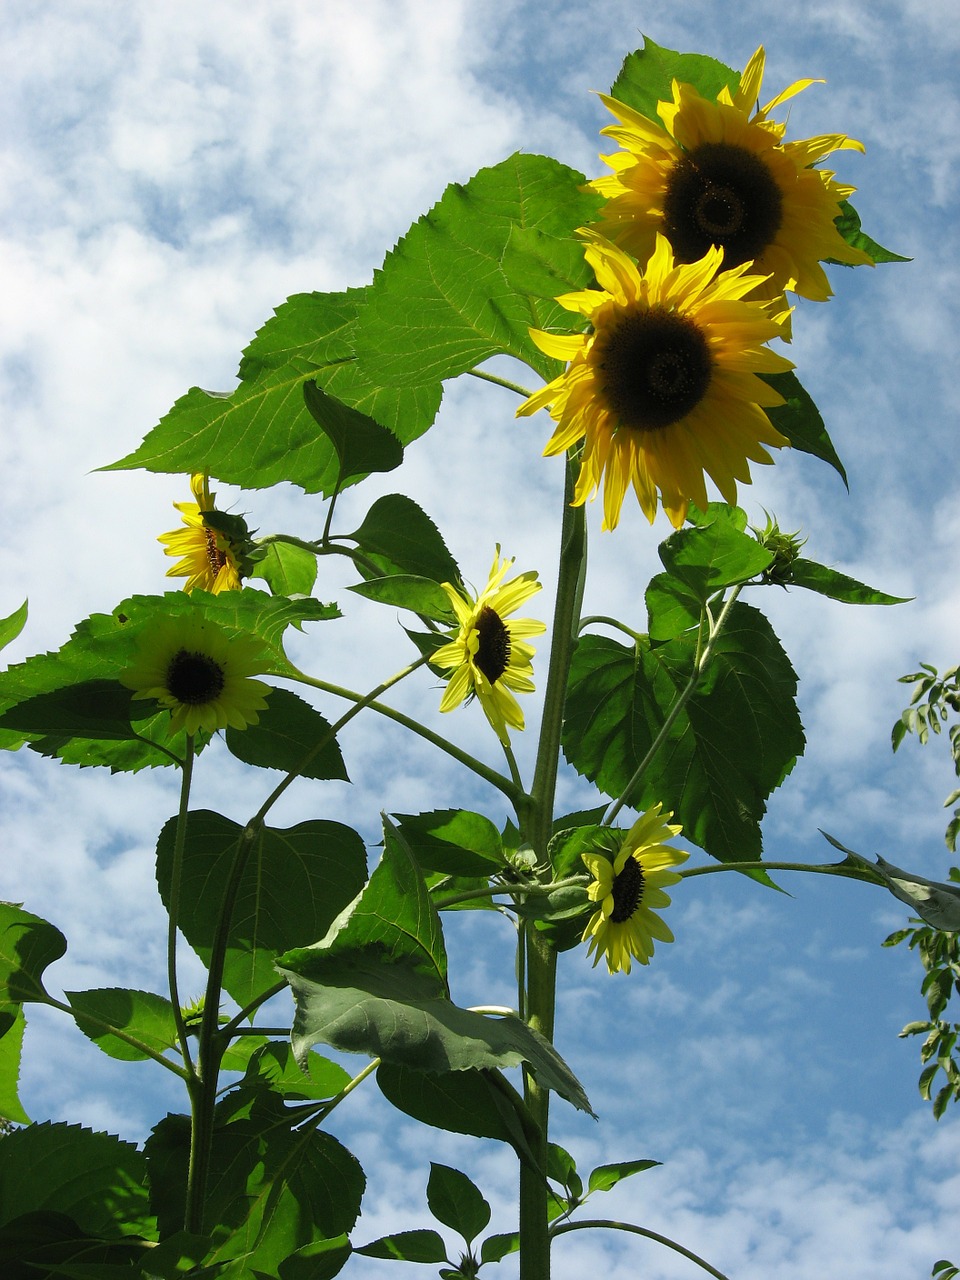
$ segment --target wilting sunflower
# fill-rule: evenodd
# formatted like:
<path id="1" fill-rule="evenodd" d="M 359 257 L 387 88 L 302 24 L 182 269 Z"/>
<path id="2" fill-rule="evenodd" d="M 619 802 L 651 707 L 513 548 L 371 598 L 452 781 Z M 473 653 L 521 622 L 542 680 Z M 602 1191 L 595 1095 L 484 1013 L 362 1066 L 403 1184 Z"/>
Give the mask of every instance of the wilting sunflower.
<path id="1" fill-rule="evenodd" d="M 183 557 L 166 573 L 168 577 L 187 577 L 184 590 L 188 592 L 198 588 L 217 594 L 223 591 L 238 589 L 241 585 L 238 552 L 226 535 L 214 529 L 204 521 L 204 514 L 214 510 L 214 496 L 210 493 L 208 476 L 204 473 L 197 473 L 191 476 L 191 488 L 196 501 L 172 504 L 180 513 L 185 527 L 159 536 L 158 540 L 165 545 L 165 555 Z"/>
<path id="2" fill-rule="evenodd" d="M 793 363 L 763 345 L 781 332 L 786 313 L 777 303 L 743 299 L 763 280 L 742 264 L 730 271 L 719 271 L 724 251 L 712 248 L 697 262 L 677 266 L 666 238 L 657 235 L 654 252 L 643 274 L 625 253 L 589 229 L 585 253 L 601 287 L 568 294 L 556 299 L 566 309 L 581 313 L 593 327 L 580 335 L 557 335 L 531 329 L 532 340 L 548 355 L 569 361 L 566 371 L 520 405 L 518 416 L 547 407 L 558 425 L 544 451 L 547 456 L 564 452 L 582 439 L 585 443 L 573 502 L 577 506 L 604 484 L 604 529 L 617 526 L 627 485 L 631 481 L 647 520 L 654 521 L 659 489 L 663 507 L 675 527 L 683 525 L 690 499 L 703 509 L 707 504 L 704 473 L 710 475 L 726 502 L 736 503 L 736 481 L 750 483 L 749 461 L 771 463 L 764 446 L 781 447 L 790 443 L 772 424 L 763 409 L 783 404 L 783 398 L 757 375 L 791 370 Z"/>
<path id="3" fill-rule="evenodd" d="M 605 956 L 609 972 L 630 971 L 633 958 L 646 965 L 654 952 L 654 939 L 667 943 L 674 940 L 673 934 L 652 908 L 665 908 L 671 902 L 663 888 L 678 882 L 681 877 L 669 869 L 685 861 L 689 855 L 666 844 L 682 827 L 667 823 L 672 814 L 662 815 L 659 802 L 637 820 L 626 835 L 613 860 L 601 853 L 585 853 L 581 857 L 595 880 L 587 889 L 589 899 L 599 904 L 584 932 L 582 941 L 589 940 L 588 955 L 594 953 L 594 967 Z"/>
<path id="4" fill-rule="evenodd" d="M 450 642 L 435 652 L 430 659 L 432 665 L 451 672 L 440 706 L 441 712 L 448 712 L 476 695 L 488 720 L 504 745 L 509 745 L 508 726 L 521 730 L 525 727 L 523 713 L 513 693 L 533 691 L 532 669 L 533 647 L 525 641 L 546 631 L 545 624 L 531 619 L 508 619 L 510 615 L 541 589 L 535 571 L 524 572 L 504 583 L 504 578 L 514 563 L 513 559 L 501 561 L 498 546 L 486 586 L 476 600 L 463 590 L 448 583 L 442 584 L 460 624 L 459 632 Z"/>
<path id="5" fill-rule="evenodd" d="M 270 664 L 260 644 L 252 637 L 227 635 L 211 621 L 181 616 L 163 619 L 141 636 L 136 661 L 118 678 L 134 692 L 135 699 L 152 699 L 171 711 L 170 730 L 173 734 L 182 729 L 192 735 L 200 729 L 210 733 L 229 726 L 239 730 L 258 722 L 259 712 L 265 708 L 270 686 L 249 677 L 268 671 Z"/>
<path id="6" fill-rule="evenodd" d="M 835 224 L 842 203 L 856 188 L 834 181 L 834 172 L 812 167 L 836 150 L 865 148 L 845 134 L 826 134 L 784 143 L 785 125 L 768 119 L 768 113 L 816 81 L 796 81 L 761 108 L 756 106 L 764 72 L 765 53 L 761 46 L 751 58 L 734 93 L 725 86 L 714 101 L 702 97 L 692 85 L 673 82 L 673 101 L 657 103 L 663 128 L 615 98 L 599 95 L 619 122 L 600 131 L 618 142 L 624 150 L 601 158 L 615 171 L 588 184 L 607 199 L 597 229 L 642 262 L 650 256 L 658 231 L 668 238 L 678 263 L 696 262 L 713 246 L 723 248 L 726 269 L 751 261 L 756 274 L 768 277 L 757 296 L 774 297 L 785 289 L 823 302 L 833 293 L 820 262 L 829 259 L 850 265 L 873 264 L 868 254 L 846 243 Z"/>

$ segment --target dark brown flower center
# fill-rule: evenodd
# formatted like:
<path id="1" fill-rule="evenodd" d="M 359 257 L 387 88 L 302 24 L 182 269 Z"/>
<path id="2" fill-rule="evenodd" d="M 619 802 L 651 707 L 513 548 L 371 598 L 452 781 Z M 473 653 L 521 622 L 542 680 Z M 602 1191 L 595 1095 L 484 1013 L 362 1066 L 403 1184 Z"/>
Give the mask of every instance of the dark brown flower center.
<path id="1" fill-rule="evenodd" d="M 656 307 L 649 310 L 628 313 L 600 338 L 599 364 L 603 371 L 602 391 L 609 409 L 623 426 L 641 430 L 656 430 L 671 426 L 692 411 L 704 396 L 710 383 L 712 362 L 704 335 L 694 322 L 673 312 Z"/>
<path id="2" fill-rule="evenodd" d="M 645 878 L 641 865 L 635 857 L 629 855 L 622 869 L 614 878 L 612 889 L 614 904 L 610 919 L 612 923 L 621 924 L 629 920 L 641 904 L 643 898 Z"/>
<path id="3" fill-rule="evenodd" d="M 475 624 L 479 639 L 478 648 L 473 660 L 475 665 L 493 685 L 509 666 L 510 654 L 510 637 L 506 626 L 494 609 L 485 605 L 481 610 Z"/>
<path id="4" fill-rule="evenodd" d="M 207 654 L 180 649 L 172 658 L 166 671 L 166 686 L 172 696 L 184 705 L 200 705 L 214 700 L 223 691 L 225 680 L 223 668 Z"/>
<path id="5" fill-rule="evenodd" d="M 782 224 L 782 194 L 769 168 L 757 154 L 743 147 L 727 143 L 702 143 L 683 156 L 669 176 L 664 203 L 664 231 L 673 248 L 676 260 L 685 263 L 697 261 L 714 245 L 724 248 L 724 268 L 730 268 L 759 257 L 772 242 Z"/>

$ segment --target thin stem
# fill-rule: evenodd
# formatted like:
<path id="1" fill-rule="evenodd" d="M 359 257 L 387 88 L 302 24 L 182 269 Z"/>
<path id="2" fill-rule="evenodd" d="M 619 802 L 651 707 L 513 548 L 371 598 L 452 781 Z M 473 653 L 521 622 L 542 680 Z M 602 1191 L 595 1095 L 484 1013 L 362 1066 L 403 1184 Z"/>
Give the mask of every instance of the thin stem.
<path id="1" fill-rule="evenodd" d="M 477 369 L 467 370 L 470 375 L 482 380 L 487 381 L 511 391 L 525 398 L 529 398 L 534 393 L 530 390 L 508 380 L 493 374 Z"/>
<path id="2" fill-rule="evenodd" d="M 879 874 L 872 872 L 870 867 L 858 867 L 842 863 L 832 864 L 810 864 L 780 861 L 757 860 L 707 864 L 678 870 L 674 873 L 683 878 L 725 871 L 740 871 L 763 870 L 813 872 L 818 874 L 835 875 L 885 887 L 885 882 Z"/>
<path id="3" fill-rule="evenodd" d="M 167 1069 L 187 1082 L 192 1078 L 190 1073 L 186 1068 L 164 1056 L 162 1052 L 136 1037 L 91 1013 L 81 1013 L 69 1005 L 47 995 L 42 1003 L 67 1014 L 76 1019 L 81 1018 L 83 1023 L 115 1037 Z"/>
<path id="4" fill-rule="evenodd" d="M 177 937 L 183 863 L 190 791 L 195 753 L 194 735 L 188 735 L 185 758 L 182 763 L 181 789 L 174 843 L 168 906 L 167 965 L 168 984 L 178 1042 L 185 1066 L 190 1077 L 194 1078 L 196 1074 L 190 1051 L 187 1028 L 183 1016 L 179 994 L 177 968 Z"/>
<path id="5" fill-rule="evenodd" d="M 635 641 L 641 640 L 643 636 L 617 619 L 604 615 L 594 615 L 583 618 L 578 628 L 581 633 L 590 626 L 601 625 L 608 626 L 623 633 Z"/>
<path id="6" fill-rule="evenodd" d="M 611 1220 L 580 1220 L 572 1222 L 565 1222 L 554 1227 L 550 1233 L 552 1238 L 578 1229 L 603 1228 L 617 1230 L 639 1235 L 652 1240 L 682 1255 L 696 1264 L 717 1280 L 728 1280 L 727 1276 L 709 1264 L 702 1258 L 675 1241 L 649 1229 L 632 1224 Z"/>
<path id="7" fill-rule="evenodd" d="M 686 685 L 671 707 L 654 740 L 619 797 L 611 806 L 604 818 L 602 825 L 607 826 L 613 822 L 640 781 L 669 734 L 676 720 L 694 692 L 711 657 L 717 640 L 725 624 L 731 609 L 742 588 L 742 584 L 735 587 L 724 603 L 719 616 L 714 623 L 708 608 L 704 605 L 704 615 L 709 627 L 709 634 L 706 643 L 702 643 L 702 622 L 693 671 Z"/>
<path id="8" fill-rule="evenodd" d="M 382 1061 L 379 1057 L 373 1059 L 367 1066 L 347 1083 L 334 1098 L 329 1101 L 321 1110 L 318 1117 L 318 1123 L 324 1119 L 369 1076 L 380 1066 Z"/>
<path id="9" fill-rule="evenodd" d="M 502 893 L 521 894 L 525 896 L 546 896 L 558 889 L 588 884 L 590 878 L 586 876 L 574 875 L 561 880 L 548 883 L 533 882 L 519 886 L 512 884 L 499 883 L 464 891 L 445 898 L 434 899 L 434 905 L 437 910 L 443 910 L 466 901 L 495 896 Z"/>

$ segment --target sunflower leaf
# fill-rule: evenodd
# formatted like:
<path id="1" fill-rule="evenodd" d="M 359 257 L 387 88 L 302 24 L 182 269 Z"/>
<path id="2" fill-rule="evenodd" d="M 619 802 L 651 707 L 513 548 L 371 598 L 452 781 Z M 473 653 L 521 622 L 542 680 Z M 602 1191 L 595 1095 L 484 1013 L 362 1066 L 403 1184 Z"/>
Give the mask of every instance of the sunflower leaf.
<path id="1" fill-rule="evenodd" d="M 154 993 L 120 988 L 103 988 L 86 991 L 65 993 L 78 1028 L 108 1056 L 125 1061 L 149 1060 L 150 1054 L 106 1030 L 101 1024 L 106 1023 L 161 1053 L 177 1044 L 177 1032 L 173 1008 L 168 1000 Z"/>
<path id="2" fill-rule="evenodd" d="M 27 619 L 27 601 L 25 600 L 21 606 L 10 615 L 0 621 L 0 650 L 16 639 L 22 631 Z"/>
<path id="3" fill-rule="evenodd" d="M 628 54 L 609 94 L 662 126 L 656 107 L 659 101 L 672 101 L 672 80 L 693 85 L 704 98 L 713 101 L 725 85 L 734 91 L 739 84 L 740 73 L 705 55 L 694 53 L 681 53 L 660 47 L 645 35 L 643 48 Z"/>
<path id="4" fill-rule="evenodd" d="M 251 576 L 266 581 L 272 594 L 286 597 L 310 595 L 315 584 L 318 572 L 316 555 L 304 547 L 281 541 L 269 544 L 264 550 L 264 554 L 256 560 Z"/>
<path id="5" fill-rule="evenodd" d="M 242 862 L 226 952 L 224 987 L 242 1007 L 277 983 L 274 961 L 278 953 L 312 942 L 324 934 L 334 919 L 360 889 L 367 875 L 364 844 L 357 832 L 335 821 L 309 820 L 286 830 L 267 827 L 251 831 L 210 810 L 190 812 L 185 838 L 179 927 L 205 964 L 209 960 L 218 931 L 223 902 L 238 859 Z M 169 899 L 176 821 L 169 821 L 160 834 L 157 851 L 157 878 L 164 903 Z"/>
<path id="6" fill-rule="evenodd" d="M 373 473 L 390 472 L 403 462 L 403 446 L 394 434 L 366 415 L 344 404 L 318 386 L 315 382 L 307 381 L 303 386 L 304 401 L 309 412 L 317 424 L 333 444 L 339 462 L 337 488 Z"/>
<path id="7" fill-rule="evenodd" d="M 834 569 L 803 558 L 798 558 L 792 563 L 790 581 L 788 585 L 802 587 L 841 602 L 856 604 L 890 605 L 908 602 L 909 598 L 902 598 L 886 594 Z"/>
<path id="8" fill-rule="evenodd" d="M 0 1118 L 19 1124 L 30 1124 L 30 1119 L 24 1110 L 18 1094 L 23 1038 L 26 1022 L 22 1005 L 0 1002 Z"/>
<path id="9" fill-rule="evenodd" d="M 446 1247 L 441 1236 L 434 1229 L 411 1229 L 390 1234 L 379 1238 L 363 1246 L 354 1247 L 354 1253 L 375 1258 L 399 1260 L 421 1263 L 441 1263 L 447 1261 Z"/>
<path id="10" fill-rule="evenodd" d="M 340 748 L 325 717 L 291 691 L 275 687 L 268 698 L 266 709 L 260 712 L 258 722 L 239 731 L 229 727 L 225 732 L 226 744 L 233 755 L 248 764 L 296 773 L 300 776 L 322 780 L 349 780 Z"/>
<path id="11" fill-rule="evenodd" d="M 431 1161 L 431 1169 L 427 1186 L 427 1201 L 431 1212 L 436 1219 L 462 1236 L 468 1246 L 488 1225 L 491 1215 L 490 1206 L 472 1180 L 458 1169 Z"/>
<path id="12" fill-rule="evenodd" d="M 461 577 L 459 569 L 434 522 L 412 499 L 402 494 L 389 494 L 380 498 L 371 506 L 359 528 L 351 536 L 366 556 L 376 558 L 378 563 L 383 563 L 385 558 L 390 567 L 383 567 L 380 573 L 397 572 L 428 578 L 436 582 L 459 582 Z"/>
<path id="13" fill-rule="evenodd" d="M 487 876 L 504 868 L 505 860 L 500 833 L 492 822 L 482 815 L 464 810 L 441 810 L 417 815 L 395 814 L 399 829 L 409 849 L 423 870 L 464 877 Z"/>
<path id="14" fill-rule="evenodd" d="M 678 530 L 659 545 L 658 554 L 668 573 L 689 588 L 695 598 L 702 604 L 725 587 L 745 582 L 763 572 L 774 561 L 773 553 L 762 546 L 754 537 L 739 531 L 726 519 L 717 519 L 709 524 Z"/>
<path id="15" fill-rule="evenodd" d="M 555 295 L 587 284 L 591 273 L 571 234 L 594 217 L 600 198 L 582 190 L 585 177 L 552 159 L 517 153 L 493 168 L 482 169 L 466 184 L 450 184 L 438 204 L 411 227 L 378 271 L 358 318 L 355 349 L 361 370 L 378 384 L 402 387 L 431 386 L 467 371 L 493 355 L 505 353 L 519 358 L 546 377 L 553 376 L 555 362 L 542 355 L 529 338 L 529 327 L 571 329 L 572 317 L 554 302 Z"/>
<path id="16" fill-rule="evenodd" d="M 803 750 L 804 737 L 795 702 L 796 676 L 768 621 L 751 606 L 735 603 L 702 680 L 671 726 L 650 770 L 626 799 L 635 808 L 646 808 L 661 800 L 683 825 L 685 835 L 721 861 L 756 860 L 762 851 L 760 823 L 768 796 L 784 779 Z M 604 637 L 584 636 L 574 653 L 562 745 L 569 763 L 613 798 L 623 793 L 690 678 L 696 653 L 695 636 L 686 633 L 654 646 L 644 638 L 631 647 Z"/>
<path id="17" fill-rule="evenodd" d="M 862 231 L 860 218 L 856 209 L 846 200 L 840 202 L 841 213 L 835 220 L 835 225 L 847 243 L 866 252 L 876 264 L 913 261 L 908 257 L 904 257 L 884 248 Z M 831 259 L 834 265 L 851 265 L 838 263 Z"/>
<path id="18" fill-rule="evenodd" d="M 777 430 L 787 437 L 792 447 L 816 457 L 832 466 L 840 476 L 846 488 L 849 488 L 846 473 L 827 432 L 818 409 L 793 372 L 758 375 L 784 397 L 785 404 L 766 409 L 769 418 Z"/>
<path id="19" fill-rule="evenodd" d="M 449 625 L 455 624 L 456 618 L 448 596 L 435 581 L 410 574 L 396 574 L 386 577 L 375 578 L 349 586 L 349 590 L 367 599 L 396 608 L 409 610 L 424 617 Z"/>
<path id="20" fill-rule="evenodd" d="M 54 925 L 26 911 L 17 904 L 0 902 L 0 998 L 4 1003 L 43 1002 L 48 998 L 41 978 L 47 967 L 65 954 L 67 947 L 66 938 Z"/>

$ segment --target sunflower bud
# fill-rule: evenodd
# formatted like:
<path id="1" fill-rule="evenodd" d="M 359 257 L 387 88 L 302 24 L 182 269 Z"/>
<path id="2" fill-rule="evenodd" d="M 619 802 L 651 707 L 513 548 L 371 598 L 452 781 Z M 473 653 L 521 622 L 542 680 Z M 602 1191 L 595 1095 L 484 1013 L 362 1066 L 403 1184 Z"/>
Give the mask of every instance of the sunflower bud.
<path id="1" fill-rule="evenodd" d="M 752 531 L 761 545 L 774 555 L 773 561 L 761 576 L 761 583 L 779 585 L 785 588 L 793 581 L 794 565 L 807 539 L 799 539 L 799 529 L 793 533 L 785 533 L 781 531 L 775 518 L 768 516 L 766 526 L 762 530 L 751 526 Z"/>

